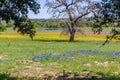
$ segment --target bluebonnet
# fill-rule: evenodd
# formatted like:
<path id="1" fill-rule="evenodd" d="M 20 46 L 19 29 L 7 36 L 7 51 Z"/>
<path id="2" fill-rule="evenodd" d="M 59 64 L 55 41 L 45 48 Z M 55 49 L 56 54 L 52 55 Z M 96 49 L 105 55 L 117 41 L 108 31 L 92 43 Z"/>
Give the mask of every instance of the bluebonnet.
<path id="1" fill-rule="evenodd" d="M 32 59 L 35 60 L 43 60 L 49 58 L 47 57 L 52 57 L 53 54 L 51 53 L 47 53 L 47 54 L 35 55 L 34 55 Z"/>
<path id="2" fill-rule="evenodd" d="M 35 55 L 33 56 L 33 60 L 41 60 L 39 61 L 44 60 L 46 60 L 55 61 L 53 60 L 57 61 L 55 60 L 59 61 L 63 60 L 72 59 L 73 56 L 78 55 L 82 56 L 82 54 L 105 54 L 111 56 L 120 56 L 120 52 L 111 52 L 96 50 L 73 50 L 75 51 L 71 51 L 61 54 L 63 53 L 55 54 L 51 53 L 47 53 L 39 55 Z"/>
<path id="3" fill-rule="evenodd" d="M 120 52 L 113 52 L 112 54 L 115 56 L 120 56 Z"/>

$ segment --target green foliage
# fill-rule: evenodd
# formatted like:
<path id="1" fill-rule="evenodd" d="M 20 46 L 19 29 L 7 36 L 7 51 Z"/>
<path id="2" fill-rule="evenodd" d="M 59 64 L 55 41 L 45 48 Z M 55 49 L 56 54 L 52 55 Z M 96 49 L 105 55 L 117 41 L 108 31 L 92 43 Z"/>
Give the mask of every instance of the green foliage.
<path id="1" fill-rule="evenodd" d="M 33 21 L 35 22 L 32 22 L 34 27 L 35 28 L 39 27 L 39 23 L 37 21 Z"/>
<path id="2" fill-rule="evenodd" d="M 10 27 L 14 27 L 14 22 L 13 21 L 9 21 L 6 26 L 7 28 Z"/>
<path id="3" fill-rule="evenodd" d="M 59 25 L 61 28 L 66 28 L 68 26 L 67 23 L 63 22 L 60 22 Z"/>
<path id="4" fill-rule="evenodd" d="M 101 27 L 102 30 L 102 26 L 107 27 L 109 26 L 112 27 L 111 31 L 113 34 L 109 36 L 105 37 L 107 38 L 106 42 L 107 42 L 113 39 L 120 40 L 120 0 L 102 0 L 101 5 L 101 7 L 99 7 L 99 11 L 98 9 L 97 14 L 95 14 L 96 21 L 94 22 L 95 24 L 95 28 L 97 23 L 98 25 L 97 24 L 98 30 L 97 28 L 98 32 Z"/>
<path id="5" fill-rule="evenodd" d="M 87 27 L 92 27 L 93 26 L 93 22 L 91 21 L 86 21 L 86 23 L 85 23 Z"/>
<path id="6" fill-rule="evenodd" d="M 14 29 L 17 28 L 18 32 L 22 33 L 23 34 L 29 34 L 32 39 L 35 34 L 34 27 L 30 20 L 29 20 L 27 15 L 29 11 L 30 10 L 34 12 L 36 14 L 39 12 L 40 6 L 36 1 L 37 0 L 0 0 L 0 19 L 7 21 L 5 22 L 10 22 L 8 21 L 12 20 L 14 21 L 14 25 L 15 25 Z"/>
<path id="7" fill-rule="evenodd" d="M 104 10 L 103 10 L 105 14 L 104 15 L 105 20 L 106 20 L 110 23 L 113 28 L 113 29 L 110 31 L 114 34 L 106 37 L 108 38 L 106 39 L 111 40 L 113 39 L 120 40 L 120 0 L 105 0 L 107 1 L 103 0 L 105 2 L 103 3 L 104 7 L 103 5 Z"/>
<path id="8" fill-rule="evenodd" d="M 57 21 L 51 19 L 46 21 L 44 26 L 48 28 L 57 28 Z"/>
<path id="9" fill-rule="evenodd" d="M 66 21 L 65 23 L 63 19 L 63 21 L 58 19 L 49 19 L 47 20 L 38 22 L 38 24 L 40 27 L 51 28 L 64 28 L 68 26 L 66 23 Z"/>
<path id="10" fill-rule="evenodd" d="M 6 30 L 6 22 L 1 20 L 0 21 L 0 31 L 2 32 Z"/>
<path id="11" fill-rule="evenodd" d="M 6 30 L 6 26 L 4 25 L 0 25 L 0 31 L 2 31 L 2 32 Z"/>
<path id="12" fill-rule="evenodd" d="M 15 21 L 15 25 L 17 25 L 13 28 L 16 29 L 17 27 L 17 31 L 24 35 L 25 34 L 29 34 L 30 38 L 33 39 L 33 35 L 34 37 L 36 30 L 35 32 L 35 27 L 33 23 L 26 17 L 21 17 L 23 18 L 19 18 L 19 20 Z"/>
<path id="13" fill-rule="evenodd" d="M 45 22 L 41 22 L 43 21 L 39 22 L 39 26 L 42 27 L 44 27 Z"/>

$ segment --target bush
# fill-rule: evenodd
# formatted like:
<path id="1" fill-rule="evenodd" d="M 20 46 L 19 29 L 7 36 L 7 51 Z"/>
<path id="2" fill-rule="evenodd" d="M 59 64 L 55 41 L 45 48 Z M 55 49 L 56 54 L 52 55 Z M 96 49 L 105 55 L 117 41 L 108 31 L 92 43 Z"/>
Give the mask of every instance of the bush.
<path id="1" fill-rule="evenodd" d="M 4 25 L 0 25 L 0 31 L 2 32 L 6 30 L 6 26 Z"/>

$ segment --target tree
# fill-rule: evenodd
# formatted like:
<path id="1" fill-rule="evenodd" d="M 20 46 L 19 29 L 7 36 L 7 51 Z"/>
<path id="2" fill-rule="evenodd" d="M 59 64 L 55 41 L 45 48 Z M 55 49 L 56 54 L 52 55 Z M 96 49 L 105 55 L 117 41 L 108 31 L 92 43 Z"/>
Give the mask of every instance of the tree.
<path id="1" fill-rule="evenodd" d="M 68 24 L 69 34 L 70 32 L 70 37 L 69 41 L 74 41 L 75 31 L 76 33 L 77 21 L 79 20 L 85 16 L 93 12 L 97 4 L 95 1 L 91 0 L 54 0 L 50 1 L 52 0 L 48 0 L 46 1 L 46 5 L 48 8 L 48 12 L 52 13 L 53 16 L 61 18 L 64 17 L 68 18 L 68 21 L 66 23 Z"/>
<path id="2" fill-rule="evenodd" d="M 64 22 L 62 21 L 60 23 L 59 21 L 59 26 L 60 28 L 64 28 L 68 25 Z"/>
<path id="3" fill-rule="evenodd" d="M 30 10 L 34 12 L 36 14 L 39 12 L 40 6 L 37 2 L 36 0 L 0 0 L 0 20 L 5 20 L 6 22 L 10 22 L 8 21 L 13 20 L 15 26 L 14 29 L 18 28 L 17 29 L 17 31 L 23 34 L 29 34 L 29 35 L 32 39 L 34 34 L 35 36 L 35 31 L 34 27 L 32 23 L 29 19 L 27 15 L 29 11 Z"/>
<path id="4" fill-rule="evenodd" d="M 47 20 L 44 24 L 46 24 L 44 26 L 48 28 L 57 28 L 58 27 L 57 23 L 58 23 L 56 20 L 51 19 Z"/>
<path id="5" fill-rule="evenodd" d="M 7 24 L 6 27 L 14 27 L 14 23 L 11 19 Z"/>
<path id="6" fill-rule="evenodd" d="M 6 30 L 6 25 L 5 21 L 0 21 L 0 32 L 2 32 Z"/>
<path id="7" fill-rule="evenodd" d="M 102 6 L 98 8 L 98 11 L 99 12 L 95 13 L 95 20 L 96 18 L 95 23 L 97 23 L 98 30 L 97 28 L 98 32 L 101 27 L 102 30 L 102 26 L 107 25 L 108 25 L 113 28 L 112 29 L 111 32 L 113 33 L 105 38 L 107 38 L 104 44 L 102 45 L 104 45 L 108 42 L 113 39 L 120 40 L 120 0 L 102 0 L 101 5 Z"/>
<path id="8" fill-rule="evenodd" d="M 103 11 L 104 15 L 103 13 L 104 17 L 104 18 L 107 22 L 108 24 L 108 22 L 112 24 L 110 25 L 114 28 L 112 30 L 113 34 L 111 36 L 107 36 L 107 39 L 110 40 L 114 39 L 119 40 L 120 40 L 120 0 L 106 0 L 108 1 L 103 0 L 104 4 L 103 2 Z"/>
<path id="9" fill-rule="evenodd" d="M 34 27 L 36 28 L 39 27 L 39 22 L 38 21 L 34 21 L 32 22 Z"/>

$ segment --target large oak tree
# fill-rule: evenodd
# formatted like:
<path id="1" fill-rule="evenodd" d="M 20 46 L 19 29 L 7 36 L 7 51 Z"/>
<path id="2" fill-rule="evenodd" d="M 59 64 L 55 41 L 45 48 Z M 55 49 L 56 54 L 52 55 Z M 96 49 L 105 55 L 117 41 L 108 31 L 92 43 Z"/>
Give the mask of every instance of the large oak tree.
<path id="1" fill-rule="evenodd" d="M 75 32 L 76 32 L 77 23 L 80 19 L 89 14 L 93 12 L 96 7 L 97 3 L 93 0 L 48 0 L 46 1 L 46 5 L 48 8 L 48 12 L 52 13 L 52 15 L 58 18 L 58 17 L 61 18 L 65 18 L 69 19 L 67 21 L 68 26 L 65 27 L 68 27 L 70 35 L 70 37 L 69 41 L 74 41 Z"/>
<path id="2" fill-rule="evenodd" d="M 10 22 L 8 21 L 13 20 L 15 26 L 14 29 L 16 29 L 17 27 L 17 31 L 23 34 L 29 34 L 32 39 L 34 34 L 35 36 L 35 29 L 31 21 L 29 20 L 28 15 L 27 15 L 30 10 L 32 11 L 36 14 L 39 12 L 40 6 L 36 0 L 0 0 L 0 20 L 5 20 L 6 22 Z"/>

